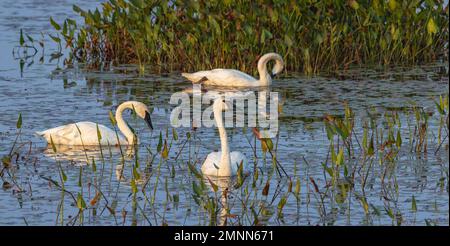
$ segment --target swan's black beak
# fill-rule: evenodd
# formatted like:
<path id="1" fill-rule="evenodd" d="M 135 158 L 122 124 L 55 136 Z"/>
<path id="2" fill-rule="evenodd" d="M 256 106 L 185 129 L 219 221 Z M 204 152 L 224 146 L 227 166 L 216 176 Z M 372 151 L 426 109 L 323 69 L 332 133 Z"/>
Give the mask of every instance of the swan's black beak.
<path id="1" fill-rule="evenodd" d="M 153 127 L 150 115 L 150 113 L 148 112 L 145 113 L 145 117 L 144 119 L 150 129 L 153 130 Z"/>

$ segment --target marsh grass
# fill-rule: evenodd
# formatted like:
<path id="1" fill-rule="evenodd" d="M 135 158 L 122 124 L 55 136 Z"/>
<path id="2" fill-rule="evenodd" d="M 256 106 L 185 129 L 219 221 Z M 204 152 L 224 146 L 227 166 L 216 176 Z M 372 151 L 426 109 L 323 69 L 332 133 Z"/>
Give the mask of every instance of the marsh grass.
<path id="1" fill-rule="evenodd" d="M 92 68 L 102 68 L 120 64 L 138 64 L 142 73 L 148 64 L 153 72 L 176 71 L 190 71 L 223 67 L 231 67 L 253 74 L 259 55 L 274 51 L 280 53 L 286 61 L 287 71 L 296 71 L 310 74 L 328 70 L 333 71 L 346 68 L 352 65 L 414 65 L 446 58 L 448 51 L 448 8 L 442 0 L 426 1 L 375 0 L 371 1 L 268 1 L 179 1 L 109 0 L 94 10 L 84 10 L 75 5 L 72 9 L 84 19 L 84 23 L 77 23 L 71 19 L 66 19 L 60 24 L 51 19 L 51 23 L 58 34 L 50 37 L 61 46 L 61 42 L 65 40 L 65 47 L 70 48 L 71 53 L 65 64 L 80 62 Z"/>

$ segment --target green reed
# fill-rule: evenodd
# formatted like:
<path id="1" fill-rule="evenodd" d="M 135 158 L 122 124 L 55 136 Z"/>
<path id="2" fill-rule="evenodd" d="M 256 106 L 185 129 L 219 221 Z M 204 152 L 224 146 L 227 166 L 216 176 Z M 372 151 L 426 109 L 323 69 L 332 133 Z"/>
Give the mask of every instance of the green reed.
<path id="1" fill-rule="evenodd" d="M 72 53 L 65 63 L 82 62 L 93 68 L 99 68 L 115 64 L 137 64 L 142 73 L 148 64 L 153 72 L 176 71 L 190 71 L 220 67 L 232 67 L 251 73 L 256 73 L 255 65 L 260 55 L 274 51 L 280 53 L 286 61 L 287 70 L 303 72 L 309 74 L 325 70 L 345 69 L 351 65 L 410 65 L 433 61 L 445 57 L 448 52 L 448 8 L 441 0 L 427 1 L 379 0 L 367 1 L 363 0 L 289 1 L 202 1 L 190 0 L 186 1 L 152 0 L 109 0 L 94 10 L 84 10 L 75 5 L 72 9 L 83 18 L 83 23 L 77 23 L 71 19 L 66 19 L 61 25 L 50 19 L 58 35 L 51 38 L 61 46 L 62 38 Z"/>

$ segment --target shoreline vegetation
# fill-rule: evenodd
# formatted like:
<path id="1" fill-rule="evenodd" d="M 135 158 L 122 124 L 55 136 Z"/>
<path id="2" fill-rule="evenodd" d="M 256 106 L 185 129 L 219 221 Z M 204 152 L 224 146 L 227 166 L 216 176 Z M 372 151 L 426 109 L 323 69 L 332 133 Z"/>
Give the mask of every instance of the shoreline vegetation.
<path id="1" fill-rule="evenodd" d="M 227 1 L 110 0 L 103 3 L 101 7 L 94 10 L 84 10 L 73 4 L 73 10 L 84 18 L 83 23 L 78 23 L 71 19 L 67 19 L 62 23 L 56 23 L 53 18 L 49 20 L 58 33 L 51 38 L 62 46 L 62 41 L 71 52 L 64 64 L 81 63 L 92 69 L 105 69 L 111 65 L 128 64 L 138 64 L 140 73 L 149 68 L 153 72 L 192 71 L 222 67 L 233 68 L 252 74 L 256 72 L 255 66 L 261 54 L 272 51 L 282 54 L 286 62 L 286 71 L 308 74 L 346 69 L 350 66 L 384 66 L 401 65 L 406 66 L 448 60 L 449 18 L 448 5 L 444 6 L 444 0 L 409 1 L 395 0 L 381 0 L 365 1 L 361 0 L 287 1 Z"/>

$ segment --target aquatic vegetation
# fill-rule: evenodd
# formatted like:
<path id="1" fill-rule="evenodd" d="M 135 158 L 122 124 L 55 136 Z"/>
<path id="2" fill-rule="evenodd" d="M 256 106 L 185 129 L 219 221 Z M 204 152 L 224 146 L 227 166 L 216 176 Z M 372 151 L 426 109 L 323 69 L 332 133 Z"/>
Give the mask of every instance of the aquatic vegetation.
<path id="1" fill-rule="evenodd" d="M 401 205 L 398 172 L 403 169 L 399 161 L 405 153 L 412 153 L 420 158 L 428 152 L 448 151 L 448 95 L 444 95 L 435 100 L 436 108 L 432 110 L 440 114 L 432 117 L 422 108 L 414 106 L 403 111 L 389 110 L 380 113 L 374 108 L 369 108 L 363 118 L 356 117 L 356 112 L 345 102 L 342 116 L 325 115 L 323 119 L 324 137 L 329 144 L 326 156 L 319 160 L 309 160 L 304 155 L 299 162 L 295 161 L 293 170 L 285 171 L 278 158 L 279 135 L 273 139 L 260 138 L 258 128 L 245 134 L 253 154 L 254 170 L 248 175 L 244 174 L 242 164 L 235 178 L 215 178 L 204 176 L 199 169 L 205 156 L 198 155 L 198 133 L 194 130 L 187 131 L 182 137 L 175 128 L 161 129 L 155 136 L 155 145 L 136 146 L 126 150 L 121 147 L 99 145 L 99 149 L 94 152 L 83 146 L 80 153 L 79 165 L 74 165 L 63 158 L 63 148 L 50 141 L 50 151 L 56 165 L 56 171 L 51 175 L 39 175 L 39 178 L 49 183 L 49 190 L 61 191 L 56 210 L 55 225 L 79 225 L 90 224 L 98 220 L 107 221 L 116 225 L 172 225 L 185 223 L 203 225 L 257 225 L 298 223 L 309 209 L 317 211 L 318 218 L 313 224 L 333 225 L 338 216 L 355 216 L 355 211 L 364 214 L 362 224 L 375 224 L 382 218 L 389 218 L 393 225 L 414 224 L 440 224 L 436 221 L 428 218 L 423 221 L 416 221 L 416 216 L 423 208 L 423 202 L 413 192 L 406 207 Z M 20 195 L 31 193 L 32 187 L 17 183 L 19 166 L 25 167 L 32 159 L 18 157 L 31 151 L 32 147 L 24 148 L 27 144 L 13 145 L 11 152 L 2 158 L 3 167 L 0 176 L 3 181 L 3 189 L 8 190 L 15 186 Z M 442 178 L 429 182 L 436 182 L 442 191 L 448 192 L 448 166 L 442 165 Z M 323 175 L 311 173 L 311 166 L 322 166 Z M 18 137 L 21 133 L 22 115 L 19 115 L 16 125 Z M 119 200 L 118 192 L 129 194 L 125 200 Z M 442 127 L 428 128 L 431 123 L 442 123 Z M 102 138 L 101 132 L 97 131 L 98 143 Z M 112 125 L 116 126 L 115 118 L 110 117 Z M 134 112 L 131 117 L 138 123 L 137 117 Z"/>
<path id="2" fill-rule="evenodd" d="M 344 69 L 352 65 L 410 65 L 445 59 L 448 52 L 448 8 L 442 0 L 424 1 L 377 0 L 371 1 L 272 1 L 268 3 L 261 1 L 179 1 L 109 0 L 93 11 L 82 9 L 75 5 L 72 9 L 84 19 L 84 23 L 77 23 L 70 18 L 59 24 L 52 19 L 51 23 L 59 35 L 51 38 L 61 45 L 61 39 L 65 40 L 65 45 L 72 51 L 66 63 L 80 62 L 94 68 L 108 67 L 112 64 L 138 64 L 142 73 L 148 67 L 155 72 L 170 71 L 192 71 L 222 67 L 231 67 L 250 73 L 255 73 L 254 67 L 260 55 L 269 52 L 276 52 L 283 55 L 288 71 L 297 71 L 309 74 L 325 70 Z"/>

